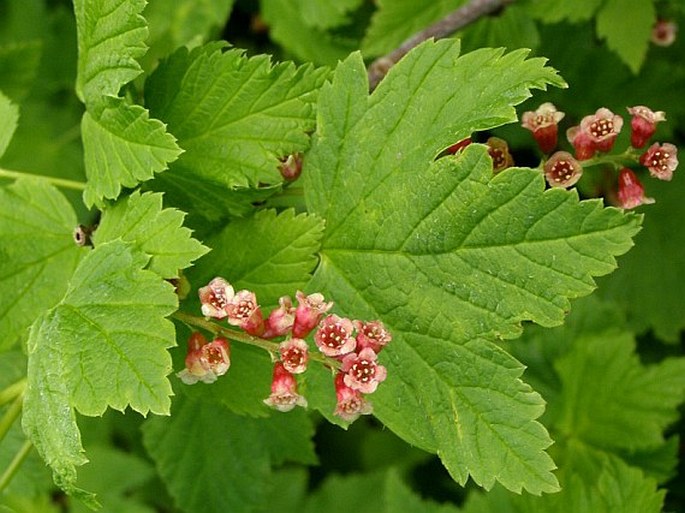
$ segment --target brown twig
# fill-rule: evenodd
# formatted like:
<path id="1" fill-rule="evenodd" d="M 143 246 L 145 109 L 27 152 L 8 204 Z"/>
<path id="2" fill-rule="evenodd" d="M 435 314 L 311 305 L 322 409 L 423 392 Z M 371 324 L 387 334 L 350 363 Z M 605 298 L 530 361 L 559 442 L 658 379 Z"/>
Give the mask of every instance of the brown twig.
<path id="1" fill-rule="evenodd" d="M 478 19 L 499 9 L 513 2 L 515 0 L 472 0 L 432 25 L 414 35 L 405 41 L 397 48 L 388 54 L 377 59 L 370 65 L 368 72 L 370 90 L 373 91 L 392 66 L 412 49 L 424 41 L 430 38 L 440 39 L 448 36 Z"/>

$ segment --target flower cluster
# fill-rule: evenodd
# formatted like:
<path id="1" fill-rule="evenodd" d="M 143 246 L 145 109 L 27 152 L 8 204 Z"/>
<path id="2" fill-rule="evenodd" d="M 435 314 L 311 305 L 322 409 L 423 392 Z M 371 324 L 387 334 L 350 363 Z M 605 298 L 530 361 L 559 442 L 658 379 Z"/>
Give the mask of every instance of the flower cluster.
<path id="1" fill-rule="evenodd" d="M 340 361 L 341 365 L 334 379 L 337 405 L 334 413 L 346 421 L 351 422 L 361 415 L 371 413 L 371 407 L 364 395 L 375 392 L 379 384 L 386 379 L 387 373 L 386 368 L 377 362 L 378 354 L 391 340 L 391 335 L 380 321 L 363 322 L 339 317 L 333 314 L 328 316 L 321 321 L 314 337 L 318 350 L 325 355 Z"/>
<path id="2" fill-rule="evenodd" d="M 616 197 L 620 207 L 628 209 L 643 204 L 654 203 L 653 199 L 644 196 L 644 189 L 637 176 L 627 165 L 643 165 L 654 178 L 670 181 L 678 163 L 675 145 L 654 143 L 645 151 L 641 151 L 655 133 L 657 124 L 666 120 L 664 112 L 652 110 L 644 105 L 626 108 L 631 117 L 631 146 L 623 154 L 607 157 L 603 156 L 613 150 L 615 142 L 624 125 L 624 119 L 603 106 L 594 113 L 583 117 L 579 124 L 568 129 L 566 135 L 574 151 L 574 155 L 564 151 L 557 151 L 544 161 L 543 168 L 549 186 L 567 188 L 576 184 L 583 174 L 584 167 L 602 164 L 611 164 L 618 172 Z M 521 125 L 531 131 L 540 149 L 545 155 L 549 155 L 557 146 L 558 123 L 566 116 L 550 103 L 544 103 L 535 111 L 524 112 Z"/>
<path id="3" fill-rule="evenodd" d="M 236 291 L 225 279 L 218 277 L 199 289 L 202 313 L 207 318 L 225 320 L 253 337 L 259 337 L 261 347 L 273 347 L 272 356 L 275 360 L 270 394 L 263 403 L 284 413 L 298 406 L 307 407 L 307 401 L 298 391 L 297 375 L 306 372 L 310 358 L 309 346 L 305 339 L 313 332 L 314 343 L 322 355 L 316 358 L 334 371 L 334 382 L 337 404 L 334 414 L 351 423 L 360 415 L 371 413 L 372 408 L 365 396 L 374 392 L 387 375 L 386 368 L 378 363 L 378 354 L 391 340 L 391 335 L 380 321 L 366 322 L 344 318 L 328 313 L 334 302 L 327 302 L 321 293 L 307 294 L 296 292 L 296 308 L 289 296 L 279 298 L 279 306 L 271 311 L 265 319 L 254 292 L 247 290 Z M 187 385 L 201 381 L 209 384 L 227 372 L 230 365 L 228 341 L 220 337 L 208 344 L 201 334 L 195 333 L 190 337 L 185 369 L 177 374 Z M 284 337 L 280 343 L 268 342 L 277 337 Z"/>
<path id="4" fill-rule="evenodd" d="M 219 337 L 215 338 L 212 342 L 208 342 L 202 334 L 195 332 L 190 336 L 188 343 L 188 350 L 185 361 L 186 368 L 181 371 L 177 375 L 185 384 L 193 384 L 199 381 L 206 383 L 212 383 L 227 372 L 230 366 L 230 345 L 226 339 Z"/>

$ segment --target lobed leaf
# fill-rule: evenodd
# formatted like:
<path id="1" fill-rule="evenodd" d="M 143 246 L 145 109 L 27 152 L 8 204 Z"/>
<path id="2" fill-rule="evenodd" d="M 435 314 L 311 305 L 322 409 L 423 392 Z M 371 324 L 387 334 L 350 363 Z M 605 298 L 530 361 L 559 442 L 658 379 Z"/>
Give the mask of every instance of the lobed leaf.
<path id="1" fill-rule="evenodd" d="M 203 265 L 188 271 L 188 278 L 198 287 L 203 286 L 216 276 L 223 276 L 239 289 L 245 288 L 255 291 L 262 306 L 277 306 L 279 297 L 289 295 L 294 299 L 296 290 L 304 288 L 317 262 L 316 254 L 319 249 L 323 230 L 323 221 L 315 216 L 302 214 L 296 215 L 292 209 L 278 214 L 273 210 L 262 210 L 250 218 L 234 220 L 220 232 L 206 241 L 213 251 L 203 259 Z"/>
<path id="2" fill-rule="evenodd" d="M 147 26 L 144 18 L 140 15 L 146 4 L 146 0 L 73 0 L 77 26 L 78 51 L 79 55 L 76 85 L 76 92 L 82 102 L 88 105 L 104 96 L 117 97 L 121 87 L 143 72 L 137 60 L 148 50 L 144 42 L 148 34 Z"/>
<path id="3" fill-rule="evenodd" d="M 19 116 L 19 108 L 11 102 L 9 98 L 0 91 L 0 117 L 3 121 L 0 127 L 0 158 L 4 154 L 8 146 L 17 127 Z"/>
<path id="4" fill-rule="evenodd" d="M 340 26 L 349 23 L 349 16 L 351 12 L 358 8 L 362 2 L 361 0 L 340 0 L 336 2 L 330 2 L 326 0 L 306 0 L 300 3 L 300 8 L 303 19 L 308 26 L 315 27 L 322 29 L 328 29 Z"/>
<path id="5" fill-rule="evenodd" d="M 526 4 L 527 11 L 533 16 L 545 23 L 556 23 L 565 20 L 574 23 L 591 19 L 596 13 L 598 8 L 602 6 L 604 0 L 539 0 L 539 1 Z"/>
<path id="6" fill-rule="evenodd" d="M 685 396 L 685 358 L 668 359 L 658 364 L 647 366 L 641 364 L 635 352 L 635 343 L 631 334 L 609 333 L 578 338 L 570 352 L 554 363 L 562 384 L 560 400 L 561 412 L 557 422 L 559 430 L 566 436 L 576 437 L 593 446 L 609 451 L 625 451 L 632 453 L 640 450 L 653 449 L 664 444 L 663 430 L 678 418 L 677 408 Z"/>
<path id="7" fill-rule="evenodd" d="M 458 43 L 446 40 L 423 43 L 395 66 L 370 98 L 367 94 L 366 73 L 358 54 L 341 63 L 331 84 L 323 88 L 318 109 L 318 129 L 305 166 L 306 199 L 311 211 L 326 219 L 320 265 L 309 288 L 333 296 L 349 317 L 382 319 L 393 333 L 394 341 L 380 357 L 390 376 L 373 398 L 376 414 L 386 425 L 412 444 L 438 453 L 453 477 L 462 484 L 469 476 L 488 489 L 497 481 L 514 492 L 524 488 L 534 494 L 559 490 L 552 461 L 544 451 L 552 442 L 543 427 L 535 421 L 545 406 L 540 396 L 519 379 L 524 367 L 492 342 L 499 338 L 519 335 L 521 321 L 530 320 L 548 326 L 562 323 L 570 298 L 588 294 L 594 287 L 592 276 L 608 273 L 616 267 L 614 256 L 628 250 L 641 218 L 603 207 L 598 201 L 579 202 L 576 193 L 557 189 L 545 191 L 543 177 L 536 170 L 512 169 L 492 178 L 492 165 L 484 147 L 472 144 L 462 154 L 433 161 L 442 148 L 475 132 L 516 120 L 513 106 L 530 96 L 529 89 L 564 84 L 540 59 L 525 59 L 525 53 L 484 49 L 459 57 Z"/>
<path id="8" fill-rule="evenodd" d="M 150 48 L 144 60 L 150 65 L 144 66 L 146 70 L 157 64 L 157 60 L 171 53 L 181 46 L 187 46 L 191 47 L 205 42 L 215 36 L 226 24 L 231 12 L 235 0 L 157 0 L 147 3 L 145 8 L 144 16 L 148 23 L 149 36 L 146 42 Z"/>
<path id="9" fill-rule="evenodd" d="M 137 191 L 105 211 L 92 240 L 96 246 L 118 238 L 131 243 L 135 249 L 149 256 L 150 261 L 147 267 L 164 278 L 173 278 L 178 276 L 179 270 L 190 266 L 193 261 L 210 251 L 192 236 L 190 229 L 183 227 L 184 213 L 174 209 L 162 209 L 162 194 L 146 193 L 142 195 Z"/>
<path id="10" fill-rule="evenodd" d="M 48 312 L 37 318 L 31 328 L 27 348 L 29 358 L 27 371 L 28 381 L 22 415 L 22 427 L 27 437 L 45 462 L 52 470 L 55 483 L 67 493 L 81 498 L 91 504 L 96 505 L 95 496 L 76 487 L 77 474 L 76 467 L 87 463 L 74 411 L 70 401 L 68 366 L 64 353 L 58 351 L 53 353 L 45 347 L 45 337 L 51 333 L 45 330 L 45 324 L 50 313 Z"/>
<path id="11" fill-rule="evenodd" d="M 297 67 L 290 63 L 272 65 L 268 56 L 245 57 L 241 50 L 222 51 L 223 43 L 213 43 L 189 51 L 183 47 L 161 64 L 146 83 L 146 100 L 152 114 L 165 121 L 186 152 L 172 167 L 175 173 L 214 183 L 225 189 L 254 186 L 261 182 L 269 184 L 282 182 L 277 167 L 279 158 L 307 148 L 309 141 L 307 133 L 314 128 L 314 107 L 318 88 L 328 71 L 307 66 Z"/>
<path id="12" fill-rule="evenodd" d="M 339 18 L 331 17 L 314 20 L 314 11 L 312 6 L 299 0 L 270 0 L 261 5 L 262 10 L 261 14 L 270 27 L 270 38 L 276 42 L 302 62 L 312 62 L 319 65 L 334 65 L 339 60 L 343 59 L 351 52 L 358 48 L 360 36 L 347 34 L 343 31 L 335 32 L 320 26 L 342 21 L 343 12 Z M 325 9 L 330 17 L 332 10 L 343 11 L 356 0 L 347 0 L 335 2 L 327 2 L 323 0 L 308 0 L 308 4 L 317 3 Z"/>
<path id="13" fill-rule="evenodd" d="M 75 417 L 74 408 L 86 415 L 102 415 L 108 406 L 122 411 L 128 406 L 144 415 L 151 411 L 158 414 L 169 414 L 171 387 L 166 377 L 171 370 L 171 360 L 167 350 L 175 344 L 173 324 L 164 318 L 176 309 L 176 297 L 171 286 L 152 272 L 142 270 L 147 258 L 135 253 L 119 239 L 93 249 L 79 264 L 60 303 L 37 319 L 32 326 L 28 344 L 28 385 L 24 402 L 23 429 L 53 472 L 56 485 L 94 505 L 92 495 L 76 487 L 76 467 L 86 462 Z"/>
<path id="14" fill-rule="evenodd" d="M 0 46 L 0 90 L 15 101 L 20 101 L 28 94 L 30 89 L 37 74 L 42 52 L 42 46 L 40 42 L 36 41 L 19 43 Z M 0 119 L 7 119 L 4 115 L 0 115 Z"/>
<path id="15" fill-rule="evenodd" d="M 122 187 L 135 187 L 139 182 L 152 179 L 154 174 L 162 171 L 182 153 L 173 136 L 167 132 L 163 123 L 149 117 L 148 111 L 138 105 L 128 105 L 121 99 L 103 99 L 100 108 L 84 114 L 81 126 L 86 170 L 88 181 L 83 200 L 87 206 L 100 205 L 104 199 L 114 199 L 120 194 Z"/>
<path id="16" fill-rule="evenodd" d="M 656 10 L 652 0 L 607 0 L 597 14 L 596 23 L 598 36 L 605 39 L 608 47 L 617 53 L 623 62 L 635 73 L 639 71 L 646 57 L 653 25 L 656 21 Z M 624 15 L 627 11 L 631 15 Z"/>
<path id="17" fill-rule="evenodd" d="M 370 26 L 365 35 L 361 48 L 365 56 L 379 56 L 390 52 L 412 36 L 468 2 L 463 0 L 377 0 L 378 9 L 373 15 Z"/>
<path id="18" fill-rule="evenodd" d="M 144 443 L 170 493 L 184 511 L 191 513 L 251 512 L 264 504 L 271 487 L 271 465 L 280 463 L 283 458 L 301 460 L 306 455 L 314 456 L 309 438 L 314 434 L 310 421 L 303 414 L 283 415 L 275 422 L 270 419 L 253 419 L 236 415 L 220 405 L 186 399 L 175 401 L 173 415 L 169 418 L 149 419 L 143 429 Z M 211 454 L 206 454 L 207 444 L 211 444 Z"/>
<path id="19" fill-rule="evenodd" d="M 593 451 L 591 447 L 581 446 L 574 448 L 574 454 L 562 481 L 563 489 L 560 493 L 539 497 L 514 495 L 499 487 L 486 494 L 470 494 L 463 509 L 463 513 L 566 513 L 572 511 L 576 513 L 658 513 L 662 511 L 664 491 L 657 490 L 656 482 L 638 470 L 627 465 L 619 458 Z"/>
<path id="20" fill-rule="evenodd" d="M 657 204 L 651 206 L 645 220 L 643 231 L 637 236 L 635 249 L 621 259 L 619 268 L 616 273 L 601 280 L 598 293 L 603 297 L 616 302 L 624 308 L 634 330 L 640 333 L 652 329 L 660 339 L 672 342 L 680 341 L 680 333 L 685 327 L 685 298 L 675 284 L 685 282 L 685 254 L 682 250 L 685 245 L 685 233 L 679 220 L 685 216 L 685 206 L 681 200 L 685 191 L 685 175 L 679 169 L 670 183 L 651 179 L 646 184 L 648 195 L 658 198 Z"/>
<path id="21" fill-rule="evenodd" d="M 73 232 L 77 224 L 76 216 L 70 204 L 58 190 L 45 182 L 37 179 L 24 178 L 0 189 L 0 260 L 2 264 L 0 271 L 0 347 L 5 348 L 13 344 L 38 316 L 56 304 L 64 294 L 68 282 L 85 251 L 76 245 L 73 238 Z"/>
<path id="22" fill-rule="evenodd" d="M 323 511 L 330 513 L 344 513 L 351 511 L 362 513 L 456 513 L 460 510 L 449 504 L 442 505 L 423 499 L 409 488 L 402 480 L 397 469 L 391 467 L 383 472 L 379 472 L 360 474 L 352 474 L 344 476 L 332 475 L 326 479 L 320 487 L 306 500 L 304 513 L 315 513 Z M 342 496 L 345 500 L 341 501 Z"/>

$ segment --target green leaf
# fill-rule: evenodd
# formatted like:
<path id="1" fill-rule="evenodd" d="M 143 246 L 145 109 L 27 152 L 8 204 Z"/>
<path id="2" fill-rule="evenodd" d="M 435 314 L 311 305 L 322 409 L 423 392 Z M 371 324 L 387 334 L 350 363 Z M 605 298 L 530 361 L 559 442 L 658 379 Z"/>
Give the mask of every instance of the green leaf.
<path id="1" fill-rule="evenodd" d="M 153 509 L 144 505 L 134 493 L 145 486 L 154 477 L 154 470 L 150 462 L 135 455 L 113 447 L 103 446 L 96 446 L 88 449 L 90 462 L 82 469 L 79 475 L 79 484 L 98 493 L 98 497 L 106 507 L 106 511 L 114 511 L 130 513 L 154 513 Z M 76 502 L 70 505 L 70 511 L 74 513 L 86 513 L 91 510 L 84 504 Z"/>
<path id="2" fill-rule="evenodd" d="M 0 46 L 0 90 L 16 101 L 22 100 L 28 93 L 36 76 L 40 62 L 42 46 L 37 40 L 32 42 L 22 43 Z M 6 119 L 5 117 L 0 115 L 0 119 Z"/>
<path id="3" fill-rule="evenodd" d="M 662 511 L 664 491 L 659 491 L 654 480 L 646 477 L 637 469 L 630 467 L 617 457 L 610 456 L 581 445 L 574 448 L 572 465 L 562 478 L 562 489 L 559 493 L 537 497 L 526 495 L 516 495 L 499 487 L 486 494 L 470 494 L 464 507 L 463 513 L 632 513 L 658 513 Z"/>
<path id="4" fill-rule="evenodd" d="M 243 186 L 255 186 L 260 182 L 270 184 L 282 182 L 277 167 L 279 158 L 307 148 L 309 144 L 308 132 L 314 129 L 314 106 L 319 88 L 328 71 L 310 66 L 297 67 L 290 63 L 272 64 L 268 56 L 246 57 L 241 50 L 222 51 L 224 43 L 214 43 L 188 51 L 182 48 L 161 64 L 146 84 L 146 100 L 152 114 L 165 122 L 186 152 L 172 167 L 175 172 L 215 183 L 225 189 Z"/>
<path id="5" fill-rule="evenodd" d="M 22 420 L 22 427 L 26 435 L 45 462 L 52 470 L 55 483 L 67 493 L 82 498 L 92 505 L 96 504 L 94 495 L 81 489 L 76 486 L 77 474 L 76 467 L 88 463 L 84 453 L 74 411 L 70 399 L 67 355 L 59 351 L 53 353 L 45 347 L 43 328 L 50 313 L 46 313 L 36 319 L 31 329 L 27 347 L 29 357 L 28 370 L 28 385 L 25 393 Z"/>
<path id="6" fill-rule="evenodd" d="M 591 19 L 604 2 L 604 0 L 538 0 L 534 2 L 527 2 L 525 5 L 526 10 L 534 17 L 545 23 L 556 23 L 565 20 L 574 23 Z"/>
<path id="7" fill-rule="evenodd" d="M 0 347 L 5 348 L 14 343 L 25 329 L 29 327 L 38 315 L 55 305 L 63 296 L 68 282 L 85 251 L 74 243 L 73 234 L 77 221 L 71 205 L 58 190 L 41 180 L 25 178 L 0 189 L 0 260 L 2 264 L 0 272 Z"/>
<path id="8" fill-rule="evenodd" d="M 174 209 L 162 209 L 162 194 L 144 193 L 135 192 L 130 196 L 124 199 L 111 208 L 105 210 L 100 223 L 94 235 L 93 241 L 96 246 L 109 241 L 119 238 L 132 243 L 136 249 L 151 257 L 148 268 L 164 278 L 178 277 L 178 271 L 187 267 L 196 259 L 210 250 L 191 237 L 191 231 L 183 226 L 184 213 Z"/>
<path id="9" fill-rule="evenodd" d="M 311 211 L 326 219 L 320 264 L 308 288 L 332 296 L 348 316 L 367 319 L 380 318 L 389 326 L 395 340 L 380 357 L 390 376 L 372 398 L 379 418 L 406 441 L 439 454 L 453 477 L 462 484 L 469 476 L 488 489 L 497 481 L 513 491 L 527 490 L 534 494 L 558 490 L 551 460 L 543 450 L 552 443 L 544 428 L 534 420 L 543 412 L 543 400 L 519 379 L 524 367 L 491 342 L 500 337 L 511 338 L 520 333 L 520 321 L 531 320 L 548 327 L 562 323 L 570 298 L 588 294 L 594 287 L 593 276 L 609 273 L 616 266 L 613 256 L 627 251 L 639 226 L 640 216 L 626 215 L 615 209 L 604 209 L 598 201 L 579 202 L 576 193 L 557 189 L 544 191 L 544 179 L 538 171 L 514 168 L 493 178 L 491 162 L 484 147 L 472 144 L 459 156 L 432 160 L 445 146 L 474 132 L 516 120 L 513 106 L 528 97 L 530 88 L 563 83 L 540 59 L 525 60 L 525 53 L 484 49 L 458 58 L 459 46 L 450 40 L 422 44 L 395 66 L 369 99 L 364 66 L 358 54 L 341 64 L 332 83 L 321 92 L 318 129 L 304 168 L 306 199 Z"/>
<path id="10" fill-rule="evenodd" d="M 271 464 L 280 462 L 284 455 L 312 454 L 310 438 L 313 429 L 303 415 L 288 429 L 289 415 L 282 414 L 279 419 L 253 419 L 236 415 L 220 405 L 178 398 L 174 405 L 173 415 L 169 418 L 154 418 L 147 421 L 143 429 L 144 442 L 171 494 L 183 510 L 188 512 L 221 513 L 228 511 L 236 513 L 253 511 L 257 507 L 263 506 L 271 487 Z M 206 454 L 207 444 L 211 445 L 211 455 Z"/>
<path id="11" fill-rule="evenodd" d="M 102 415 L 108 406 L 122 411 L 128 406 L 144 415 L 151 411 L 157 414 L 169 414 L 171 387 L 166 377 L 171 371 L 171 360 L 166 349 L 175 345 L 173 324 L 164 318 L 176 310 L 177 300 L 173 287 L 151 272 L 142 270 L 145 261 L 119 240 L 101 245 L 89 253 L 76 270 L 63 300 L 51 311 L 42 324 L 40 343 L 41 351 L 62 353 L 70 369 L 67 378 L 71 394 L 71 404 L 85 415 Z"/>
<path id="12" fill-rule="evenodd" d="M 121 87 L 142 73 L 142 69 L 136 60 L 146 53 L 147 48 L 144 42 L 148 34 L 146 22 L 140 14 L 146 5 L 145 0 L 74 0 L 74 9 L 77 23 L 78 49 L 79 54 L 76 92 L 83 103 L 89 104 L 103 96 L 117 97 Z"/>
<path id="13" fill-rule="evenodd" d="M 423 499 L 412 491 L 400 478 L 397 470 L 392 468 L 384 472 L 342 476 L 330 476 L 315 493 L 310 496 L 305 505 L 304 512 L 309 513 L 325 512 L 330 513 L 344 513 L 352 511 L 356 513 L 454 513 L 458 511 L 456 507 L 448 505 L 439 505 Z"/>
<path id="14" fill-rule="evenodd" d="M 682 200 L 685 190 L 685 173 L 677 170 L 671 183 L 651 179 L 645 183 L 647 195 L 658 199 L 646 212 L 644 230 L 637 236 L 635 249 L 621 259 L 619 268 L 616 273 L 600 281 L 599 294 L 620 304 L 625 310 L 635 330 L 642 332 L 652 329 L 659 338 L 671 342 L 680 341 L 680 333 L 685 327 L 685 298 L 676 284 L 685 283 L 685 254 L 682 250 L 685 245 L 685 233 L 679 220 L 685 216 L 685 205 Z"/>
<path id="15" fill-rule="evenodd" d="M 174 161 L 182 152 L 173 136 L 167 132 L 163 123 L 149 117 L 148 111 L 138 105 L 128 105 L 121 98 L 104 99 L 100 107 L 84 114 L 81 128 L 84 148 L 86 172 L 88 183 L 84 195 L 84 201 L 89 207 L 95 204 L 101 204 L 104 199 L 115 199 L 120 193 L 122 187 L 134 187 L 140 182 L 153 178 L 154 174 L 165 170 L 169 162 Z"/>
<path id="16" fill-rule="evenodd" d="M 17 106 L 13 104 L 7 96 L 0 92 L 0 117 L 3 121 L 0 127 L 0 158 L 4 154 L 17 127 L 19 116 L 19 110 Z"/>
<path id="17" fill-rule="evenodd" d="M 467 26 L 460 35 L 464 50 L 468 50 L 486 47 L 522 48 L 537 49 L 540 45 L 540 36 L 537 25 L 528 12 L 525 4 L 514 3 L 506 7 L 500 15 L 484 17 L 476 23 Z"/>
<path id="18" fill-rule="evenodd" d="M 592 336 L 585 336 L 575 341 L 573 350 L 555 363 L 562 385 L 562 394 L 559 399 L 563 411 L 557 422 L 559 430 L 566 436 L 576 437 L 596 447 L 611 451 L 622 450 L 632 451 L 653 449 L 664 444 L 663 430 L 678 418 L 677 408 L 685 396 L 685 358 L 669 359 L 655 365 L 643 366 L 635 353 L 635 344 L 630 334 L 608 333 Z"/>
<path id="19" fill-rule="evenodd" d="M 291 63 L 272 65 L 268 56 L 246 57 L 238 50 L 222 51 L 224 43 L 214 43 L 188 51 L 182 48 L 161 64 L 146 84 L 146 97 L 151 113 L 168 123 L 169 129 L 178 139 L 185 152 L 158 183 L 152 183 L 156 189 L 170 192 L 169 199 L 184 210 L 208 219 L 217 220 L 232 215 L 244 215 L 253 209 L 251 203 L 262 200 L 275 192 L 282 181 L 278 168 L 280 158 L 308 148 L 309 134 L 314 128 L 314 106 L 319 86 L 327 74 L 326 70 L 305 66 L 297 68 Z"/>
<path id="20" fill-rule="evenodd" d="M 143 66 L 147 69 L 158 59 L 169 54 L 181 46 L 193 47 L 206 42 L 225 25 L 235 0 L 156 0 L 146 5 L 144 15 L 147 20 L 150 34 L 146 42 L 150 48 L 144 59 L 150 66 Z"/>
<path id="21" fill-rule="evenodd" d="M 606 39 L 607 46 L 618 54 L 634 73 L 638 72 L 644 61 L 648 49 L 652 28 L 656 20 L 656 11 L 652 0 L 607 0 L 596 16 L 597 33 L 600 38 Z"/>
<path id="22" fill-rule="evenodd" d="M 378 9 L 374 14 L 371 20 L 371 24 L 362 43 L 362 51 L 366 57 L 377 56 L 387 53 L 399 46 L 402 42 L 466 3 L 466 0 L 377 0 Z"/>
<path id="23" fill-rule="evenodd" d="M 47 495 L 53 488 L 51 476 L 44 463 L 35 451 L 30 452 L 3 491 L 3 496 L 28 497 L 37 497 L 41 495 Z M 27 362 L 26 356 L 20 351 L 8 351 L 0 353 L 0 389 L 5 390 L 25 378 Z M 0 468 L 7 469 L 26 441 L 19 422 L 15 421 L 4 436 L 0 445 Z M 0 416 L 5 416 L 12 403 L 7 403 L 0 407 Z M 21 401 L 21 396 L 16 399 Z"/>
<path id="24" fill-rule="evenodd" d="M 203 286 L 216 276 L 223 276 L 238 289 L 245 288 L 256 292 L 261 306 L 277 306 L 279 297 L 289 295 L 294 298 L 296 290 L 304 288 L 317 262 L 316 254 L 319 249 L 323 230 L 323 221 L 316 216 L 301 214 L 296 216 L 292 209 L 278 214 L 273 210 L 263 210 L 250 218 L 232 221 L 218 234 L 206 241 L 213 251 L 202 260 L 202 265 L 188 271 L 188 278 L 196 287 Z"/>
<path id="25" fill-rule="evenodd" d="M 74 408 L 86 415 L 102 415 L 108 406 L 122 411 L 128 406 L 141 413 L 169 414 L 171 387 L 166 377 L 171 372 L 171 361 L 167 349 L 175 345 L 173 324 L 164 317 L 176 310 L 176 297 L 171 286 L 153 273 L 142 269 L 146 259 L 133 253 L 121 240 L 101 245 L 87 254 L 77 268 L 62 301 L 34 322 L 28 342 L 28 385 L 24 402 L 23 429 L 54 473 L 56 483 L 68 493 L 77 495 L 92 504 L 92 497 L 76 487 L 76 467 L 86 462 L 75 417 Z"/>
<path id="26" fill-rule="evenodd" d="M 328 31 L 307 21 L 314 13 L 306 13 L 305 8 L 301 0 L 270 0 L 261 4 L 263 18 L 270 26 L 269 36 L 276 42 L 302 62 L 312 62 L 319 65 L 335 65 L 337 61 L 343 59 L 351 52 L 359 48 L 359 41 L 356 36 Z M 312 0 L 325 4 L 326 8 L 339 9 L 344 2 L 327 2 L 323 0 Z M 322 23 L 327 24 L 332 21 Z"/>
<path id="27" fill-rule="evenodd" d="M 305 0 L 299 4 L 303 20 L 309 26 L 325 30 L 345 24 L 349 22 L 349 13 L 358 8 L 362 2 L 361 0 L 339 0 L 335 2 L 331 2 L 327 0 Z"/>

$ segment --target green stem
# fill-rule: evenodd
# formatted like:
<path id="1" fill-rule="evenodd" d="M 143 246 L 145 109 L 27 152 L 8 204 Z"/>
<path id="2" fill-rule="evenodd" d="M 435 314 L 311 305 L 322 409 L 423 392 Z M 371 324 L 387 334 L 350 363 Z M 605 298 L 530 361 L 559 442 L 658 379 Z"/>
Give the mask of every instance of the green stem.
<path id="1" fill-rule="evenodd" d="M 285 188 L 279 193 L 267 199 L 265 204 L 269 207 L 294 208 L 299 211 L 304 211 L 306 207 L 304 199 L 304 189 L 301 187 L 293 187 L 295 186 Z"/>
<path id="2" fill-rule="evenodd" d="M 0 391 L 0 407 L 7 403 L 13 400 L 24 392 L 27 382 L 26 378 L 23 378 L 18 381 Z"/>
<path id="3" fill-rule="evenodd" d="M 8 409 L 5 414 L 0 420 L 0 442 L 4 438 L 15 421 L 19 416 L 21 412 L 23 403 L 23 393 L 17 397 L 15 399 Z"/>
<path id="4" fill-rule="evenodd" d="M 26 440 L 0 478 L 0 492 L 2 492 L 7 486 L 16 473 L 19 468 L 28 455 L 33 446 L 29 440 Z"/>
<path id="5" fill-rule="evenodd" d="M 178 311 L 171 316 L 185 323 L 190 326 L 203 329 L 212 333 L 216 336 L 221 336 L 230 340 L 236 341 L 261 348 L 271 353 L 278 353 L 279 343 L 257 337 L 241 332 L 235 330 L 222 327 L 204 318 L 191 315 Z M 323 364 L 329 367 L 337 369 L 340 367 L 340 362 L 336 360 L 317 353 L 310 353 L 309 359 Z"/>
<path id="6" fill-rule="evenodd" d="M 0 177 L 3 177 L 13 179 L 17 179 L 25 177 L 31 177 L 41 179 L 58 187 L 76 190 L 85 190 L 87 183 L 54 177 L 10 170 L 0 168 Z"/>

